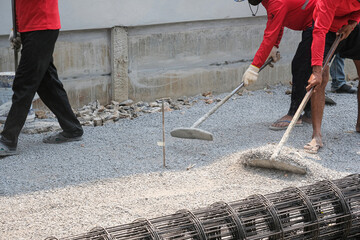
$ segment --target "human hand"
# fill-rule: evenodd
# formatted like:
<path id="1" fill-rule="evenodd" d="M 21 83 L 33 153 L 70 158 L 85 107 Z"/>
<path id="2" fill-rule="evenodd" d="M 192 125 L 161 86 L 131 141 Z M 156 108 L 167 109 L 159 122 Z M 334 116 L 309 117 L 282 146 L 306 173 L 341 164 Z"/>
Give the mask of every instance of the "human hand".
<path id="1" fill-rule="evenodd" d="M 17 34 L 16 38 L 14 35 L 14 31 L 12 29 L 9 36 L 9 39 L 11 48 L 16 50 L 18 51 L 21 47 L 21 43 L 22 45 L 21 40 L 20 34 L 18 31 Z"/>
<path id="2" fill-rule="evenodd" d="M 280 60 L 280 52 L 279 52 L 277 47 L 274 46 L 272 49 L 268 58 L 270 58 L 271 57 L 273 61 L 271 62 L 275 63 Z"/>
<path id="3" fill-rule="evenodd" d="M 343 40 L 347 38 L 351 33 L 354 29 L 356 27 L 357 23 L 356 21 L 350 21 L 348 25 L 345 25 L 340 28 L 336 34 L 337 35 L 341 35 L 342 33 L 341 39 L 339 40 Z"/>
<path id="4" fill-rule="evenodd" d="M 313 66 L 313 72 L 310 77 L 308 81 L 308 86 L 306 88 L 307 91 L 311 91 L 309 90 L 314 87 L 314 92 L 316 92 L 317 85 L 318 86 L 320 86 L 322 82 L 322 77 L 321 66 Z"/>
<path id="5" fill-rule="evenodd" d="M 259 73 L 259 68 L 251 64 L 245 72 L 243 76 L 242 80 L 245 86 L 247 86 L 257 81 Z"/>

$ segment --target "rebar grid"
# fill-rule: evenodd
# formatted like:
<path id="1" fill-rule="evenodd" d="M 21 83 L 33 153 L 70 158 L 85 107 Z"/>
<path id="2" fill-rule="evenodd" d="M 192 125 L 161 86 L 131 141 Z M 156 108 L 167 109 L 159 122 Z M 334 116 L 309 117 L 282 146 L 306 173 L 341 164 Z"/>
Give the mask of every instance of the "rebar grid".
<path id="1" fill-rule="evenodd" d="M 279 192 L 265 195 L 257 194 L 242 200 L 229 203 L 217 202 L 208 207 L 192 211 L 186 210 L 181 210 L 171 215 L 150 219 L 139 219 L 132 223 L 109 228 L 102 228 L 98 227 L 85 234 L 61 239 L 62 240 L 171 240 L 274 240 L 278 239 L 291 240 L 304 240 L 308 239 L 321 240 L 360 239 L 360 174 L 356 174 L 332 181 L 323 181 L 307 186 L 299 188 L 286 188 Z M 53 237 L 46 240 L 59 240 Z"/>

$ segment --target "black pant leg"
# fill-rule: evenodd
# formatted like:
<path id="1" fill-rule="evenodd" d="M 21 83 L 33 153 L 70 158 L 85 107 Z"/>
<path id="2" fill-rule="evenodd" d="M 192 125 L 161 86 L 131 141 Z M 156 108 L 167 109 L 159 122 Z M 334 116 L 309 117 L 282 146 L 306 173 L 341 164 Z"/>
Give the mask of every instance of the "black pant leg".
<path id="1" fill-rule="evenodd" d="M 340 42 L 339 47 L 339 52 L 341 57 L 350 59 L 355 60 L 360 60 L 360 26 L 358 25 L 357 25 L 348 37 L 348 38 Z"/>
<path id="2" fill-rule="evenodd" d="M 10 145 L 16 145 L 17 143 L 20 132 L 26 120 L 27 115 L 32 103 L 33 98 L 48 68 L 54 49 L 55 44 L 59 31 L 54 29 L 50 31 L 37 31 L 22 33 L 21 35 L 23 47 L 21 53 L 21 57 L 18 69 L 16 73 L 13 85 L 13 90 L 12 105 L 5 123 L 4 129 L 1 134 L 2 138 L 7 140 Z"/>
<path id="3" fill-rule="evenodd" d="M 312 28 L 303 31 L 302 40 L 293 59 L 292 66 L 293 81 L 291 101 L 291 105 L 289 110 L 288 115 L 293 116 L 296 112 L 306 94 L 306 87 L 308 84 L 308 80 L 312 74 L 311 57 L 312 35 Z M 332 45 L 336 37 L 336 33 L 328 32 L 326 35 L 324 54 L 324 60 Z M 305 115 L 310 116 L 311 110 L 311 105 L 310 100 L 307 104 L 305 108 Z M 338 50 L 337 48 L 334 55 L 335 55 Z"/>
<path id="4" fill-rule="evenodd" d="M 41 99 L 45 104 L 56 116 L 63 131 L 69 134 L 73 134 L 77 136 L 84 134 L 80 123 L 73 112 L 70 104 L 68 98 L 67 94 L 61 82 L 58 77 L 57 70 L 53 63 L 53 60 L 51 59 L 49 66 L 41 83 L 38 89 L 38 94 Z"/>
<path id="5" fill-rule="evenodd" d="M 298 47 L 292 62 L 292 86 L 291 103 L 290 108 L 287 115 L 294 116 L 303 99 L 306 94 L 306 90 L 307 82 L 310 77 L 312 73 L 311 60 L 312 31 L 314 29 L 311 27 L 302 32 L 302 39 L 298 46 Z M 311 105 L 309 101 L 305 108 L 305 112 L 310 112 Z"/>

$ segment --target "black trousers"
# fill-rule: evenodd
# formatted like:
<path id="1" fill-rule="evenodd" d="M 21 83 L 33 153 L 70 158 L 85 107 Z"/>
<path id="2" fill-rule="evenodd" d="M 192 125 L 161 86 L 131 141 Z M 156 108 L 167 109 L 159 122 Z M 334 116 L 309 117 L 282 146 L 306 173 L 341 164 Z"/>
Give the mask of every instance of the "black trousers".
<path id="1" fill-rule="evenodd" d="M 287 115 L 294 116 L 297 110 L 306 94 L 306 87 L 308 84 L 308 80 L 312 74 L 311 59 L 312 29 L 314 28 L 310 27 L 302 32 L 302 37 L 301 41 L 298 46 L 297 50 L 293 59 L 291 68 L 292 72 L 292 88 L 291 101 L 290 108 Z M 311 117 L 311 105 L 309 101 L 304 110 L 307 117 Z"/>
<path id="2" fill-rule="evenodd" d="M 302 38 L 292 62 L 292 69 L 293 83 L 292 87 L 291 104 L 287 115 L 294 116 L 304 97 L 306 93 L 306 87 L 308 84 L 308 80 L 312 73 L 311 61 L 311 57 L 312 33 L 313 27 L 306 29 L 302 34 Z M 360 60 L 360 29 L 358 24 L 350 35 L 345 40 L 341 41 L 334 55 L 339 52 L 341 57 L 356 60 Z M 324 60 L 336 38 L 336 32 L 328 32 L 326 36 L 324 54 Z M 311 116 L 311 105 L 309 101 L 305 108 L 305 116 Z"/>
<path id="3" fill-rule="evenodd" d="M 359 25 L 357 25 L 348 37 L 339 43 L 339 45 L 335 53 L 339 52 L 340 56 L 340 57 L 355 60 L 360 60 L 360 30 Z M 336 37 L 336 33 L 330 32 L 327 35 L 326 43 L 326 47 L 330 49 L 330 48 Z"/>
<path id="4" fill-rule="evenodd" d="M 63 87 L 63 85 L 59 80 L 56 68 L 53 63 L 53 55 L 55 44 L 59 34 L 59 30 L 46 30 L 42 31 L 35 31 L 20 34 L 23 46 L 19 66 L 16 73 L 13 85 L 13 90 L 12 105 L 5 123 L 4 129 L 1 134 L 2 140 L 15 147 L 18 141 L 18 137 L 24 124 L 36 92 L 45 104 L 56 116 L 60 125 L 64 132 L 76 135 L 82 135 L 83 131 L 81 125 L 74 114 L 70 105 L 67 94 Z"/>

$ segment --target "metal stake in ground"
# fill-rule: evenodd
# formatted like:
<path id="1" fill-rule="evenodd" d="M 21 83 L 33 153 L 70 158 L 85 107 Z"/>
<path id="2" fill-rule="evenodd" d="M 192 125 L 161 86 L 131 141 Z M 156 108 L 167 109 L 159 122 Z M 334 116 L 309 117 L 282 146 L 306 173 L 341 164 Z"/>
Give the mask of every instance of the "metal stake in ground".
<path id="1" fill-rule="evenodd" d="M 233 90 L 230 94 L 223 99 L 217 104 L 208 112 L 199 119 L 189 128 L 177 128 L 171 131 L 171 136 L 173 137 L 191 139 L 195 139 L 211 141 L 213 140 L 213 136 L 211 133 L 198 128 L 197 127 L 203 122 L 219 108 L 244 86 L 244 83 L 241 83 L 238 87 Z M 271 64 L 273 60 L 272 58 L 269 58 L 265 63 L 259 70 L 259 72 L 266 67 L 266 66 Z M 280 54 L 278 52 L 278 58 L 280 58 Z"/>
<path id="2" fill-rule="evenodd" d="M 164 105 L 164 98 L 162 101 L 162 124 L 163 140 L 163 166 L 165 169 L 166 165 L 165 144 L 165 113 L 164 108 L 165 110 Z"/>
<path id="3" fill-rule="evenodd" d="M 165 99 L 162 99 L 162 108 L 161 106 L 162 112 L 162 139 L 163 137 L 162 142 L 157 142 L 157 145 L 163 147 L 163 166 L 165 169 L 166 165 L 165 144 L 165 110 L 164 103 Z"/>
<path id="4" fill-rule="evenodd" d="M 282 170 L 299 174 L 306 174 L 306 169 L 292 165 L 293 164 L 283 162 L 281 161 L 277 161 L 277 158 L 281 150 L 288 139 L 290 134 L 292 130 L 299 118 L 311 96 L 314 88 L 311 88 L 307 93 L 302 101 L 295 114 L 292 120 L 282 138 L 272 155 L 271 154 L 270 160 L 264 159 L 256 159 L 247 162 L 247 165 L 258 167 L 274 169 Z M 331 59 L 340 41 L 342 35 L 338 35 L 331 47 L 324 61 L 322 69 L 321 74 L 323 73 L 325 68 L 329 65 Z"/>

